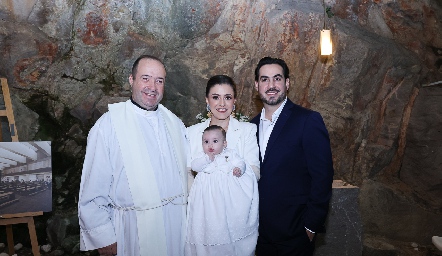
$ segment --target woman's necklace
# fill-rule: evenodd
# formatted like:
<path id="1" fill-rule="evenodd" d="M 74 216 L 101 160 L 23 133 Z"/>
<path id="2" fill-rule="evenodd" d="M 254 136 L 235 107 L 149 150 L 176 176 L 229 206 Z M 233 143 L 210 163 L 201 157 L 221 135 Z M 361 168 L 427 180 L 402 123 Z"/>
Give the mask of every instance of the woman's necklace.
<path id="1" fill-rule="evenodd" d="M 229 123 L 228 121 L 224 124 L 215 124 L 211 121 L 214 119 L 211 120 L 209 125 L 217 125 L 221 127 L 227 132 L 228 127 Z"/>

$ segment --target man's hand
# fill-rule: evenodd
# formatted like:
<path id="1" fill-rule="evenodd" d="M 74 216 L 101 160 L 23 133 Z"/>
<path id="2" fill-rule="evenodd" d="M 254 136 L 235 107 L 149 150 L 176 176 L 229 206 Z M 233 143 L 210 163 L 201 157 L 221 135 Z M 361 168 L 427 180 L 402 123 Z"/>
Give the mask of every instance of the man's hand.
<path id="1" fill-rule="evenodd" d="M 114 243 L 105 247 L 99 248 L 98 251 L 100 256 L 112 256 L 117 255 L 117 243 Z"/>
<path id="2" fill-rule="evenodd" d="M 310 243 L 313 239 L 315 235 L 315 233 L 313 233 L 306 229 L 306 232 L 308 237 L 310 241 Z"/>

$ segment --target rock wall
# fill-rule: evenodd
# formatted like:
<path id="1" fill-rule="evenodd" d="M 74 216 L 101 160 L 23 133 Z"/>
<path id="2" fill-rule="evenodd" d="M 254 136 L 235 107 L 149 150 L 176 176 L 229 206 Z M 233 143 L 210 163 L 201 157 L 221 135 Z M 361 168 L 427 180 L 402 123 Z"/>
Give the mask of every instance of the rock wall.
<path id="1" fill-rule="evenodd" d="M 205 109 L 204 90 L 207 79 L 214 74 L 228 74 L 238 83 L 237 107 L 244 115 L 255 116 L 262 106 L 254 89 L 254 67 L 260 58 L 268 55 L 285 59 L 291 70 L 291 87 L 287 96 L 298 103 L 322 113 L 330 134 L 337 178 L 361 187 L 360 204 L 365 235 L 373 237 L 431 245 L 431 235 L 442 235 L 442 179 L 441 84 L 428 85 L 442 80 L 442 6 L 439 0 L 408 1 L 372 0 L 326 0 L 325 5 L 331 8 L 331 18 L 325 16 L 322 1 L 262 0 L 213 1 L 209 0 L 109 0 L 73 1 L 24 0 L 20 1 L 0 1 L 0 76 L 8 78 L 17 117 L 17 127 L 20 140 L 53 140 L 54 211 L 46 216 L 49 228 L 47 236 L 54 245 L 67 247 L 66 251 L 74 251 L 78 228 L 75 218 L 80 177 L 88 130 L 106 109 L 108 103 L 125 100 L 130 95 L 127 77 L 133 62 L 139 55 L 147 53 L 163 58 L 167 69 L 166 92 L 163 104 L 182 118 L 186 125 L 197 123 L 195 116 Z M 319 33 L 324 24 L 332 30 L 334 53 L 329 57 L 319 57 Z M 70 230 L 61 236 L 55 230 Z"/>

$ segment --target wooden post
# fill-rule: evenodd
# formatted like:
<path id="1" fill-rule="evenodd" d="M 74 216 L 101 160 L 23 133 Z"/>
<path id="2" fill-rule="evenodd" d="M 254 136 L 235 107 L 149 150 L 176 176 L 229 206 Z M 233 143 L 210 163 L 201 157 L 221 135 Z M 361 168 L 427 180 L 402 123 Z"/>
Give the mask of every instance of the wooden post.
<path id="1" fill-rule="evenodd" d="M 26 217 L 30 219 L 28 219 L 28 228 L 31 242 L 32 250 L 34 256 L 40 256 L 39 248 L 38 243 L 37 236 L 36 234 L 34 221 L 33 217 Z"/>
<path id="2" fill-rule="evenodd" d="M 0 116 L 6 116 L 8 120 L 11 137 L 11 140 L 14 142 L 18 141 L 18 137 L 13 111 L 12 104 L 10 96 L 9 87 L 7 81 L 8 80 L 4 78 L 0 78 L 1 86 L 1 87 L 3 94 L 5 105 L 5 110 L 0 110 Z"/>
<path id="3" fill-rule="evenodd" d="M 14 248 L 13 233 L 12 229 L 12 225 L 9 224 L 7 225 L 6 226 L 7 240 L 8 244 L 9 254 L 12 255 L 15 253 Z"/>

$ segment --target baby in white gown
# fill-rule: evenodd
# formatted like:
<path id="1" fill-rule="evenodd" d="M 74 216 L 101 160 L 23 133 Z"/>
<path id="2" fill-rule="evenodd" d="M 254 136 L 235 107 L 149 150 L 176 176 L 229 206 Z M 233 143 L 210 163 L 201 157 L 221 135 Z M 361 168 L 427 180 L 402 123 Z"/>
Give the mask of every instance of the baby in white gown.
<path id="1" fill-rule="evenodd" d="M 227 149 L 226 133 L 220 126 L 211 125 L 204 131 L 202 139 L 203 152 L 194 157 L 191 165 L 192 169 L 198 173 L 189 195 L 187 237 L 185 251 L 185 255 L 218 255 L 222 256 L 233 255 L 253 255 L 257 228 L 256 220 L 257 216 L 256 202 L 252 202 L 255 178 L 252 170 L 249 175 L 243 175 L 246 170 L 245 161 L 232 149 Z"/>
<path id="2" fill-rule="evenodd" d="M 207 128 L 203 134 L 203 148 L 204 152 L 200 152 L 200 154 L 194 158 L 191 164 L 192 169 L 196 172 L 212 173 L 216 171 L 221 171 L 228 175 L 231 170 L 234 176 L 239 177 L 244 173 L 246 167 L 245 162 L 234 150 L 225 148 L 227 147 L 226 135 L 224 129 L 218 126 L 212 126 L 212 128 Z M 213 129 L 213 127 L 218 127 L 220 128 Z"/>

